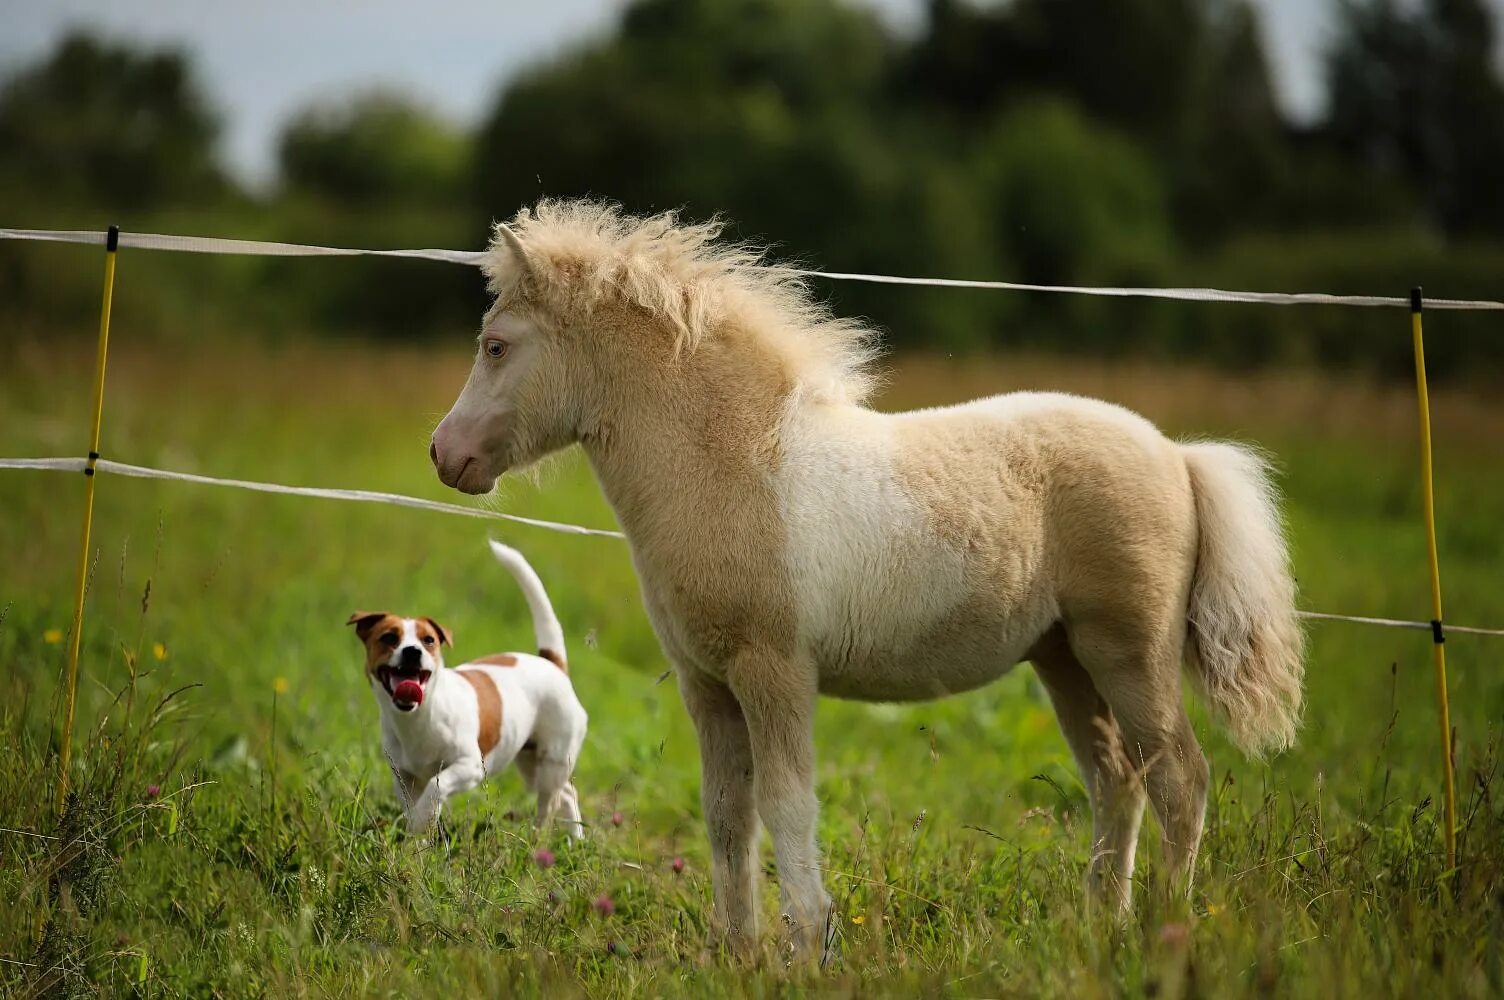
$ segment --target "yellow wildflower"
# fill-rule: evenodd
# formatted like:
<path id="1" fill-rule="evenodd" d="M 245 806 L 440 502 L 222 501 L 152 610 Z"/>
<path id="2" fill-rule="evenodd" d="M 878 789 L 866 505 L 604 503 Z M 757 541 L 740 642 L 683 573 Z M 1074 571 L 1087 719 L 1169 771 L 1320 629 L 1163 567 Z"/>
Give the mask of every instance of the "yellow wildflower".
<path id="1" fill-rule="evenodd" d="M 164 643 L 160 642 L 154 642 L 152 648 L 153 657 L 158 661 L 164 661 L 168 655 L 168 650 Z"/>
<path id="2" fill-rule="evenodd" d="M 279 676 L 274 679 L 273 684 L 274 692 L 278 694 L 286 694 L 289 690 L 291 686 L 285 677 Z"/>
<path id="3" fill-rule="evenodd" d="M 865 923 L 866 918 L 865 914 L 858 914 L 852 917 L 852 923 L 855 925 L 860 925 Z"/>
<path id="4" fill-rule="evenodd" d="M 62 641 L 64 634 L 62 630 L 57 628 L 51 628 L 44 631 L 43 636 L 44 642 L 50 645 L 55 645 Z"/>

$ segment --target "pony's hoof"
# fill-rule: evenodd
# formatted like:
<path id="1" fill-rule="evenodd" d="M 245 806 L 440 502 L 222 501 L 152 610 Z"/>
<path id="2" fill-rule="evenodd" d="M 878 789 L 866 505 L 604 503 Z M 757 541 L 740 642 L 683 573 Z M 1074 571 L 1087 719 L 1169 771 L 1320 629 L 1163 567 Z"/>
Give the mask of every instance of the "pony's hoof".
<path id="1" fill-rule="evenodd" d="M 833 957 L 836 938 L 836 922 L 832 911 L 828 906 L 822 914 L 802 920 L 787 912 L 781 915 L 783 930 L 781 937 L 781 952 L 789 965 L 815 962 L 823 966 Z"/>
<path id="2" fill-rule="evenodd" d="M 713 959 L 718 957 L 728 958 L 739 964 L 746 965 L 755 964 L 758 954 L 758 941 L 756 935 L 747 933 L 742 929 L 717 926 L 712 928 L 706 940 L 705 953 Z"/>

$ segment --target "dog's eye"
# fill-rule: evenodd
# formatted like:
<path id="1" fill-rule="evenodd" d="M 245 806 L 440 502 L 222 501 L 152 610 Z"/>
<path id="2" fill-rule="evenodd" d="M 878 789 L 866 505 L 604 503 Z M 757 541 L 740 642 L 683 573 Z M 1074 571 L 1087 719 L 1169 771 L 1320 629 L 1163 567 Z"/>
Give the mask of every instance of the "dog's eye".
<path id="1" fill-rule="evenodd" d="M 396 632 L 389 632 L 382 635 L 380 640 L 385 646 L 394 647 L 398 644 L 399 638 Z"/>
<path id="2" fill-rule="evenodd" d="M 422 641 L 425 646 L 433 646 L 435 639 L 431 636 L 424 636 Z"/>
<path id="3" fill-rule="evenodd" d="M 501 359 L 508 353 L 509 347 L 508 343 L 497 338 L 489 338 L 485 341 L 484 348 L 485 352 L 491 359 Z"/>

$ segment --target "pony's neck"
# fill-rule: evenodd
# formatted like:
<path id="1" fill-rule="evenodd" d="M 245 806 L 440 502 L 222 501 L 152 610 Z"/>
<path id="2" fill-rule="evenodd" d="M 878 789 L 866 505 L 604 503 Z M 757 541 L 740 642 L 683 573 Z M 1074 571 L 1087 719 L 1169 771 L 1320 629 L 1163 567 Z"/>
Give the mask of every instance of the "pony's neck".
<path id="1" fill-rule="evenodd" d="M 793 384 L 782 361 L 745 345 L 709 342 L 671 364 L 619 387 L 598 430 L 581 442 L 606 496 L 628 536 L 636 542 L 666 537 L 683 530 L 685 517 L 701 522 L 743 516 L 767 488 L 768 474 L 777 465 L 779 429 L 793 395 Z"/>

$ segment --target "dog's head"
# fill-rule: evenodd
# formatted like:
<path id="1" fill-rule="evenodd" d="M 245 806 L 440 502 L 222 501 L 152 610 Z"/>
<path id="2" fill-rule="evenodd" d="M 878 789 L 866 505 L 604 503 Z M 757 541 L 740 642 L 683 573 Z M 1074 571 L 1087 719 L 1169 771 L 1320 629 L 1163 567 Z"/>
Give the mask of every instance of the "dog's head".
<path id="1" fill-rule="evenodd" d="M 421 707 L 434 672 L 443 668 L 441 645 L 452 645 L 450 633 L 431 618 L 405 618 L 390 613 L 356 611 L 347 620 L 366 649 L 365 671 L 379 698 L 387 698 L 398 712 L 411 712 Z"/>

